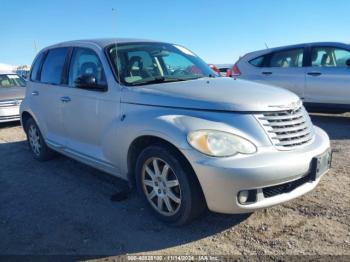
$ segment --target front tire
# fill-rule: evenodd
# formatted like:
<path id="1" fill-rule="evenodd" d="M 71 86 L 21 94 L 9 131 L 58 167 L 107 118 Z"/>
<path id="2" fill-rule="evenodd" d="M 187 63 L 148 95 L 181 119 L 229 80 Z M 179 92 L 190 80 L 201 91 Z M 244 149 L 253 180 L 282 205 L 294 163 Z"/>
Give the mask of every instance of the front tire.
<path id="1" fill-rule="evenodd" d="M 175 225 L 182 225 L 189 222 L 198 216 L 204 211 L 206 206 L 202 192 L 194 173 L 180 153 L 169 147 L 161 145 L 153 145 L 144 149 L 139 156 L 136 165 L 136 181 L 138 190 L 154 215 L 164 222 Z"/>
<path id="2" fill-rule="evenodd" d="M 55 154 L 53 150 L 52 150 L 47 146 L 39 129 L 37 125 L 34 120 L 31 118 L 26 121 L 25 125 L 25 129 L 29 146 L 31 151 L 34 158 L 40 161 L 45 161 L 49 160 L 53 158 Z"/>

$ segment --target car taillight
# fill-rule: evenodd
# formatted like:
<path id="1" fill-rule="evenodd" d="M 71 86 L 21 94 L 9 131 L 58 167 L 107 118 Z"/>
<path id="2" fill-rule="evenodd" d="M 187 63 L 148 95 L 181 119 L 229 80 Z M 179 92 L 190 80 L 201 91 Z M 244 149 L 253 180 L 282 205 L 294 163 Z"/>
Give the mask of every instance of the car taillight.
<path id="1" fill-rule="evenodd" d="M 232 70 L 231 69 L 227 69 L 226 73 L 226 77 L 232 77 Z"/>
<path id="2" fill-rule="evenodd" d="M 241 73 L 237 65 L 238 64 L 234 64 L 233 68 L 232 66 L 232 71 L 231 76 L 240 76 L 241 74 Z"/>

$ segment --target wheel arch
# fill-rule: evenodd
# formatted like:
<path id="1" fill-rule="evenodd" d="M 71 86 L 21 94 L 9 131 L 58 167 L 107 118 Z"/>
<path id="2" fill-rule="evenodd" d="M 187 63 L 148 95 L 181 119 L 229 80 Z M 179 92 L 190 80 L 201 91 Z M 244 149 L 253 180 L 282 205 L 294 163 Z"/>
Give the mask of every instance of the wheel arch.
<path id="1" fill-rule="evenodd" d="M 27 109 L 21 111 L 20 116 L 21 123 L 22 127 L 24 130 L 25 132 L 26 124 L 26 123 L 30 118 L 34 120 L 43 136 L 44 138 L 46 133 L 45 134 L 46 129 L 43 127 L 46 127 L 39 124 L 41 123 L 40 118 L 38 119 L 36 115 L 28 108 L 25 108 Z"/>
<path id="2" fill-rule="evenodd" d="M 31 113 L 27 111 L 23 111 L 21 114 L 21 123 L 24 130 L 25 130 L 25 126 L 27 121 L 31 118 L 34 119 L 35 123 L 36 121 L 35 119 Z"/>
<path id="3" fill-rule="evenodd" d="M 127 168 L 128 172 L 127 173 L 128 179 L 130 186 L 135 187 L 135 180 L 136 176 L 135 171 L 136 162 L 139 155 L 145 148 L 151 145 L 161 145 L 166 147 L 176 154 L 191 172 L 194 176 L 199 186 L 201 191 L 202 191 L 201 185 L 195 172 L 190 162 L 177 146 L 165 139 L 158 136 L 152 135 L 141 135 L 133 140 L 129 147 L 127 155 Z"/>

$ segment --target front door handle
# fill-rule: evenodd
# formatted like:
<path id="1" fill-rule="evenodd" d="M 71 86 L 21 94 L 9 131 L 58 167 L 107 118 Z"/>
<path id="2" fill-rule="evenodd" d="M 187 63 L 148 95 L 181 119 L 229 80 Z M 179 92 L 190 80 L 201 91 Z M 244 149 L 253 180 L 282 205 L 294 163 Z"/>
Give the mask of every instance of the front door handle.
<path id="1" fill-rule="evenodd" d="M 307 74 L 311 76 L 319 76 L 323 73 L 317 72 L 308 72 Z"/>
<path id="2" fill-rule="evenodd" d="M 39 94 L 39 92 L 37 91 L 33 91 L 30 93 L 34 96 L 38 96 Z"/>
<path id="3" fill-rule="evenodd" d="M 271 75 L 273 73 L 271 72 L 262 72 L 263 75 Z"/>
<path id="4" fill-rule="evenodd" d="M 61 102 L 66 103 L 70 102 L 71 101 L 70 97 L 66 96 L 64 96 L 60 98 Z"/>

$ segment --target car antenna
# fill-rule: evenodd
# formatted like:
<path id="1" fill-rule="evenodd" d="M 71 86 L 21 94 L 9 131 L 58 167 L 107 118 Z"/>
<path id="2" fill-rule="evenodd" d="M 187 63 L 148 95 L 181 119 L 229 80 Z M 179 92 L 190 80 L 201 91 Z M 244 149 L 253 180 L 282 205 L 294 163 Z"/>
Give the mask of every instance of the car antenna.
<path id="1" fill-rule="evenodd" d="M 34 48 L 35 56 L 38 52 L 37 42 L 35 39 L 33 43 L 34 44 Z"/>
<path id="2" fill-rule="evenodd" d="M 269 48 L 266 42 L 264 43 L 266 48 L 266 49 L 270 49 Z"/>
<path id="3" fill-rule="evenodd" d="M 116 72 L 119 85 L 121 85 L 120 76 L 120 74 L 118 66 L 118 57 L 117 40 L 116 38 L 117 34 L 114 39 L 115 41 L 115 53 L 116 51 L 115 59 L 116 61 L 114 63 L 116 68 Z M 112 13 L 115 14 L 115 22 L 117 22 L 117 13 L 115 8 L 112 8 Z M 115 28 L 117 29 L 117 27 Z M 117 32 L 117 30 L 115 31 Z"/>

